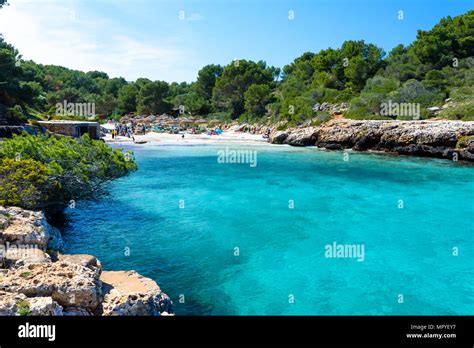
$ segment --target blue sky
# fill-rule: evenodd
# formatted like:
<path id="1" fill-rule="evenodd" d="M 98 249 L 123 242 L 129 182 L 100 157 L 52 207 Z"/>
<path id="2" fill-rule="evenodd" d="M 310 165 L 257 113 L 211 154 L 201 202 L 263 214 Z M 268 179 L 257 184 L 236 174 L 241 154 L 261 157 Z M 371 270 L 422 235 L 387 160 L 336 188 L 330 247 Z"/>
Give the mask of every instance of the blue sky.
<path id="1" fill-rule="evenodd" d="M 111 77 L 122 76 L 130 80 L 142 77 L 170 81 L 194 81 L 200 67 L 210 63 L 226 64 L 235 59 L 265 60 L 269 65 L 282 67 L 306 51 L 316 52 L 327 47 L 339 47 L 343 41 L 351 39 L 374 43 L 388 51 L 399 43 L 408 44 L 415 39 L 417 29 L 429 29 L 443 17 L 460 15 L 473 8 L 471 0 L 9 0 L 10 6 L 0 10 L 0 31 L 8 42 L 16 46 L 26 59 L 31 59 L 44 64 L 57 64 L 84 71 L 99 70 L 107 72 Z M 403 20 L 398 20 L 398 11 L 403 11 Z M 290 11 L 294 14 L 294 19 L 289 19 Z"/>

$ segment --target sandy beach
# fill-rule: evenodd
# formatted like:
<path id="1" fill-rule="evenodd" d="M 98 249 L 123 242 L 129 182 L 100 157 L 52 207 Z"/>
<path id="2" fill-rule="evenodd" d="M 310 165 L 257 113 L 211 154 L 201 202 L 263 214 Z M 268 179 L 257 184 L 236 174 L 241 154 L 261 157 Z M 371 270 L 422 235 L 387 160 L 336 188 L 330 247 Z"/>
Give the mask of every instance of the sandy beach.
<path id="1" fill-rule="evenodd" d="M 143 144 L 160 145 L 190 145 L 227 143 L 250 144 L 269 144 L 268 139 L 264 139 L 263 135 L 229 131 L 225 131 L 220 135 L 195 134 L 182 133 L 176 134 L 149 132 L 145 135 L 135 135 L 135 143 L 147 142 Z M 112 140 L 111 134 L 107 134 L 102 138 L 108 143 L 133 143 L 132 139 L 123 136 L 119 136 Z"/>

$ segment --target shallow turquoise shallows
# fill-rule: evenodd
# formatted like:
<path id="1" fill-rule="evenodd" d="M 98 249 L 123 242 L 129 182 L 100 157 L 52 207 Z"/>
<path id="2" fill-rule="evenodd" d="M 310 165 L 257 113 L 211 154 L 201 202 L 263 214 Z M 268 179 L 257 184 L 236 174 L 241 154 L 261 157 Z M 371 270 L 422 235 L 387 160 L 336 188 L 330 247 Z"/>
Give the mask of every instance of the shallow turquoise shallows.
<path id="1" fill-rule="evenodd" d="M 229 149 L 257 150 L 257 165 L 218 163 L 218 150 L 225 150 L 225 145 L 205 146 L 154 146 L 133 148 L 139 167 L 138 172 L 109 184 L 110 196 L 98 202 L 79 202 L 76 208 L 67 211 L 70 222 L 64 233 L 67 253 L 90 253 L 98 257 L 106 270 L 134 270 L 155 280 L 173 300 L 175 312 L 180 315 L 453 315 L 474 314 L 474 166 L 440 160 L 354 153 L 332 152 L 311 148 L 294 148 L 283 146 L 243 146 L 229 145 Z M 364 250 L 364 257 L 326 257 L 326 245 L 355 245 Z"/>

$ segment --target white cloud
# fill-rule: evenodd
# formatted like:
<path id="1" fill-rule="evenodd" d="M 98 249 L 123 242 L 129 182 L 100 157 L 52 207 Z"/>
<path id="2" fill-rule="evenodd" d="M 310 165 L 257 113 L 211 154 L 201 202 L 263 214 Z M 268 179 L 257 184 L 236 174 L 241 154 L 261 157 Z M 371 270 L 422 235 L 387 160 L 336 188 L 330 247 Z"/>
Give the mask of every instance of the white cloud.
<path id="1" fill-rule="evenodd" d="M 192 62 L 187 59 L 192 54 L 181 47 L 177 47 L 134 36 L 120 23 L 116 23 L 109 18 L 95 17 L 85 14 L 71 2 L 63 2 L 51 0 L 41 1 L 16 0 L 0 11 L 0 30 L 6 41 L 12 44 L 18 49 L 25 59 L 31 59 L 38 63 L 60 65 L 83 71 L 97 70 L 104 71 L 112 77 L 117 76 L 122 76 L 129 80 L 134 80 L 139 77 L 145 77 L 170 81 L 189 81 L 194 80 L 199 66 L 195 66 L 196 62 Z M 193 20 L 200 20 L 197 16 Z"/>

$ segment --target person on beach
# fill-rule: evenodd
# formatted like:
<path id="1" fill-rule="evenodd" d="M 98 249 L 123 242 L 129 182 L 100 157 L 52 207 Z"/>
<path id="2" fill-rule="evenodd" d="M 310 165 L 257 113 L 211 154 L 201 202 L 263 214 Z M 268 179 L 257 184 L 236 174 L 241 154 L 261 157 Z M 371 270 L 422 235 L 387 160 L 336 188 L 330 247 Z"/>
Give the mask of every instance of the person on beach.
<path id="1" fill-rule="evenodd" d="M 271 132 L 270 128 L 267 128 L 267 130 L 265 134 L 264 133 L 263 138 L 268 139 L 270 138 L 270 134 Z"/>

